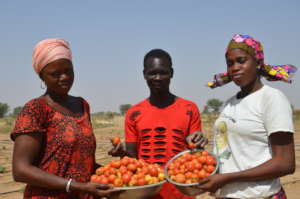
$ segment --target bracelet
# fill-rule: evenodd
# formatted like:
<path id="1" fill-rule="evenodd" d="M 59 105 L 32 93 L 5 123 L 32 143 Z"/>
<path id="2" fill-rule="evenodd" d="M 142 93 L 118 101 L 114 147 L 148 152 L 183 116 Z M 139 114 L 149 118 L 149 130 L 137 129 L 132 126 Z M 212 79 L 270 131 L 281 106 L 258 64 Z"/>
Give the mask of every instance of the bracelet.
<path id="1" fill-rule="evenodd" d="M 66 192 L 69 193 L 70 191 L 70 186 L 73 179 L 71 177 L 71 180 L 70 178 L 66 184 Z"/>

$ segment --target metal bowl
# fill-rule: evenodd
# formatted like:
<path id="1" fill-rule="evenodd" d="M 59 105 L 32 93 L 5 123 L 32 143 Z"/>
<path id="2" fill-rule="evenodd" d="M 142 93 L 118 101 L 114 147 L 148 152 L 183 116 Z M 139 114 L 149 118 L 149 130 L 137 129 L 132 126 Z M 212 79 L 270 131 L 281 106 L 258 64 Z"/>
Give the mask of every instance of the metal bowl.
<path id="1" fill-rule="evenodd" d="M 123 187 L 116 187 L 115 190 L 119 190 L 122 192 L 111 195 L 109 198 L 116 199 L 147 199 L 159 194 L 160 190 L 161 190 L 162 186 L 166 181 L 167 180 L 164 180 L 160 182 L 155 184 L 145 185 L 141 186 Z"/>
<path id="2" fill-rule="evenodd" d="M 179 157 L 186 153 L 191 153 L 191 150 L 186 150 L 177 154 L 172 158 L 168 161 L 164 169 L 165 176 L 166 180 L 175 185 L 178 190 L 187 195 L 193 196 L 201 194 L 205 192 L 205 191 L 198 188 L 197 187 L 198 183 L 185 184 L 176 182 L 169 178 L 168 173 L 168 168 L 169 164 Z M 212 155 L 215 158 L 216 162 L 216 166 L 215 170 L 210 174 L 213 175 L 217 172 L 217 171 L 219 167 L 219 161 L 216 155 L 211 153 L 208 154 Z M 193 150 L 193 152 L 199 152 L 203 150 L 201 150 Z"/>

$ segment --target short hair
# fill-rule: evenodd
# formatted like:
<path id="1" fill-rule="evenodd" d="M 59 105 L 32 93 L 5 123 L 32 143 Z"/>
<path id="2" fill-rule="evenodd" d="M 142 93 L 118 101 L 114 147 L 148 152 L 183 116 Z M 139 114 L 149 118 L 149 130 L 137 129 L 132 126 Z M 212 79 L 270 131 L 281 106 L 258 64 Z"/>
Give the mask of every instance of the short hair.
<path id="1" fill-rule="evenodd" d="M 145 64 L 147 59 L 150 58 L 164 58 L 168 60 L 170 64 L 170 68 L 172 68 L 172 59 L 168 52 L 164 51 L 166 50 L 158 49 L 154 49 L 150 50 L 144 57 L 144 61 L 143 63 L 144 65 L 144 69 L 146 66 Z"/>

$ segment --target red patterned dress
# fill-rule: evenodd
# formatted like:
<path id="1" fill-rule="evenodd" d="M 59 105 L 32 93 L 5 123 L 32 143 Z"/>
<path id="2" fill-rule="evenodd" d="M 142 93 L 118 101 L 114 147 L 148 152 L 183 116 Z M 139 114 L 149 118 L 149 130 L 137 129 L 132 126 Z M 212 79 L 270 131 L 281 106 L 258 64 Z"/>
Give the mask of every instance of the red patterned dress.
<path id="1" fill-rule="evenodd" d="M 131 108 L 126 112 L 125 127 L 125 136 L 126 142 L 137 142 L 137 150 L 138 158 L 146 161 L 150 163 L 156 163 L 164 166 L 167 161 L 173 157 L 173 156 L 187 148 L 187 145 L 185 140 L 187 136 L 197 131 L 201 131 L 201 123 L 199 110 L 194 102 L 181 98 L 177 98 L 173 104 L 164 108 L 159 108 L 151 105 L 148 99 L 144 100 Z M 165 183 L 159 195 L 151 199 L 194 199 L 195 197 L 184 195 L 170 183 Z"/>
<path id="2" fill-rule="evenodd" d="M 88 182 L 92 173 L 93 173 L 95 164 L 95 157 L 96 141 L 93 132 L 90 117 L 89 104 L 82 98 L 83 114 L 77 117 L 64 114 L 56 110 L 48 104 L 44 98 L 40 97 L 29 101 L 24 107 L 16 120 L 15 127 L 11 135 L 13 141 L 19 134 L 33 133 L 41 133 L 44 137 L 44 143 L 41 143 L 44 150 L 37 166 L 46 172 L 68 179 L 72 178 L 73 179 L 80 182 Z M 85 194 L 69 194 L 64 191 L 57 191 L 39 187 L 28 184 L 24 192 L 24 199 L 83 199 L 92 198 L 92 196 Z"/>

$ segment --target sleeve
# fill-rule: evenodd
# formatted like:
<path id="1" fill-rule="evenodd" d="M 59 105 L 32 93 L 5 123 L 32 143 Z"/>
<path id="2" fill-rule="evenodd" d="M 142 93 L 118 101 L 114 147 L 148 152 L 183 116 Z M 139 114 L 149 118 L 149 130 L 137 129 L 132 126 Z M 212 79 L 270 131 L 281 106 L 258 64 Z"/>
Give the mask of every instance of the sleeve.
<path id="1" fill-rule="evenodd" d="M 201 119 L 200 112 L 196 104 L 193 104 L 192 108 L 191 106 L 191 119 L 190 123 L 189 134 L 191 134 L 197 131 L 202 131 L 201 123 Z"/>
<path id="2" fill-rule="evenodd" d="M 128 142 L 137 142 L 138 140 L 138 132 L 136 128 L 136 116 L 138 111 L 134 111 L 136 110 L 129 109 L 126 114 L 125 119 L 125 141 Z"/>
<path id="3" fill-rule="evenodd" d="M 11 140 L 15 140 L 16 136 L 22 134 L 30 133 L 34 132 L 41 133 L 46 131 L 45 127 L 46 116 L 46 112 L 45 108 L 38 99 L 34 99 L 25 104 L 23 108 L 19 114 L 15 122 L 15 125 L 13 130 L 11 133 Z"/>
<path id="4" fill-rule="evenodd" d="M 84 108 L 87 113 L 89 121 L 91 122 L 91 118 L 90 107 L 89 103 L 83 98 L 80 97 L 82 101 Z"/>
<path id="5" fill-rule="evenodd" d="M 291 105 L 286 97 L 282 92 L 276 90 L 274 90 L 278 92 L 274 92 L 265 97 L 264 100 L 263 118 L 268 135 L 269 137 L 272 133 L 279 132 L 294 132 L 294 128 L 292 114 L 292 110 Z"/>

